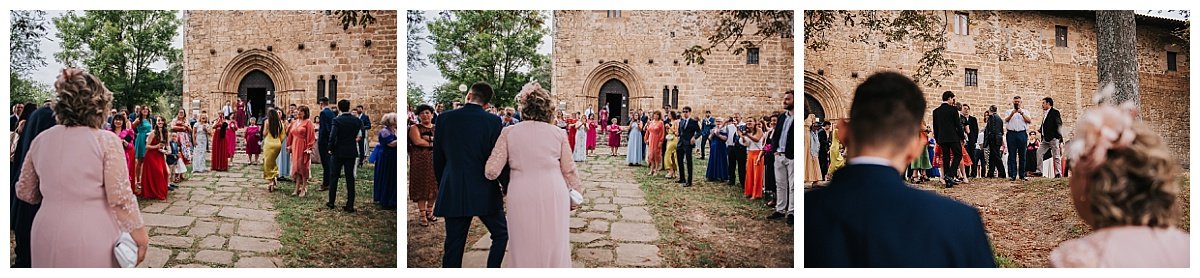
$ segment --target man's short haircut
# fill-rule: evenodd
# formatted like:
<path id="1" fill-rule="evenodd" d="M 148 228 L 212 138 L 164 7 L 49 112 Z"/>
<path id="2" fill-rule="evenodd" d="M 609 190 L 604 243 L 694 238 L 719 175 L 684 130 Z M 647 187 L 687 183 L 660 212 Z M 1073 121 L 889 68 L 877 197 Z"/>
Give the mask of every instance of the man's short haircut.
<path id="1" fill-rule="evenodd" d="M 481 81 L 471 85 L 470 89 L 474 96 L 475 100 L 483 104 L 489 103 L 494 94 L 491 86 L 487 82 Z"/>
<path id="2" fill-rule="evenodd" d="M 955 94 L 951 91 L 945 91 L 942 95 L 942 101 L 947 101 L 950 99 L 955 97 Z"/>
<path id="3" fill-rule="evenodd" d="M 344 112 L 349 112 L 350 110 L 350 101 L 345 99 L 343 99 L 338 101 L 337 106 L 339 111 Z"/>
<path id="4" fill-rule="evenodd" d="M 329 99 L 330 98 L 325 97 L 321 97 L 318 99 L 318 103 L 323 106 L 326 105 L 328 105 Z"/>
<path id="5" fill-rule="evenodd" d="M 690 112 L 693 110 L 689 107 L 691 106 L 684 106 L 682 109 L 683 112 Z"/>
<path id="6" fill-rule="evenodd" d="M 1052 108 L 1054 105 L 1054 101 L 1052 97 L 1046 97 L 1042 100 L 1046 101 Z"/>
<path id="7" fill-rule="evenodd" d="M 1021 99 L 1021 96 L 1018 95 L 1013 97 L 1014 101 L 1016 99 Z"/>
<path id="8" fill-rule="evenodd" d="M 917 84 L 907 77 L 897 72 L 879 72 L 869 77 L 856 88 L 850 110 L 850 119 L 851 140 L 859 146 L 882 145 L 887 144 L 893 147 L 902 147 L 912 138 L 917 136 L 923 116 L 926 110 L 926 102 L 922 93 Z"/>

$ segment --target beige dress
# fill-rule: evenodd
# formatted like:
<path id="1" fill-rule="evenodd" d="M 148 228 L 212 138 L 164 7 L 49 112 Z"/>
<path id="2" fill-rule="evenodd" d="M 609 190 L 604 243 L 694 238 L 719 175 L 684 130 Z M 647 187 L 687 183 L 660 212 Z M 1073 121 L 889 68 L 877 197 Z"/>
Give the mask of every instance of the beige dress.
<path id="1" fill-rule="evenodd" d="M 1117 268 L 1189 268 L 1189 234 L 1177 228 L 1152 228 L 1144 226 L 1123 226 L 1121 227 L 1111 227 L 1098 230 L 1085 237 L 1064 242 L 1051 252 L 1050 260 L 1053 267 L 1075 267 L 1094 268 L 1098 267 Z"/>
<path id="2" fill-rule="evenodd" d="M 506 164 L 511 169 L 506 200 L 509 240 L 508 255 L 504 260 L 510 267 L 571 267 L 571 245 L 569 239 L 569 223 L 570 211 L 569 188 L 581 190 L 581 181 L 577 175 L 571 149 L 564 130 L 548 123 L 535 121 L 524 121 L 512 126 L 504 128 L 486 164 L 485 176 L 490 179 L 497 179 Z"/>
<path id="3" fill-rule="evenodd" d="M 17 184 L 17 197 L 32 204 L 42 204 L 31 228 L 31 260 L 33 267 L 118 267 L 113 250 L 114 245 L 120 234 L 144 226 L 136 199 L 131 190 L 126 159 L 121 139 L 111 132 L 85 127 L 69 127 L 57 125 L 39 134 L 32 142 Z"/>

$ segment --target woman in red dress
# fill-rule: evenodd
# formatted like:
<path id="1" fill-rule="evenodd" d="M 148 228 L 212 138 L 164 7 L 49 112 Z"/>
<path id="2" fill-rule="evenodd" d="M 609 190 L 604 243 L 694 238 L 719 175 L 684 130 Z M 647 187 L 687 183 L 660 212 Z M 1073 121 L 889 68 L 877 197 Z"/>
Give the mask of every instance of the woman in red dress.
<path id="1" fill-rule="evenodd" d="M 240 123 L 234 122 L 233 118 L 225 120 L 229 127 L 226 130 L 225 137 L 227 146 L 226 150 L 228 163 L 232 165 L 232 159 L 236 153 L 237 143 L 236 144 L 237 138 L 236 133 L 238 129 L 242 127 Z"/>
<path id="2" fill-rule="evenodd" d="M 575 142 L 576 132 L 578 132 L 578 128 L 576 128 L 576 124 L 579 120 L 578 121 L 579 116 L 579 112 L 574 112 L 570 118 L 566 119 L 567 127 L 567 134 L 568 139 L 572 152 L 574 152 L 575 146 Z"/>
<path id="3" fill-rule="evenodd" d="M 229 157 L 228 146 L 226 139 L 227 134 L 226 130 L 229 128 L 228 124 L 223 117 L 215 117 L 216 121 L 213 125 L 212 146 L 212 154 L 211 169 L 215 171 L 227 171 L 229 167 Z"/>
<path id="4" fill-rule="evenodd" d="M 168 180 L 167 166 L 163 150 L 167 145 L 166 137 L 168 133 L 166 121 L 161 117 L 157 117 L 155 127 L 149 136 L 146 155 L 143 159 L 144 163 L 142 177 L 143 186 L 140 197 L 153 199 L 166 200 L 168 189 Z"/>

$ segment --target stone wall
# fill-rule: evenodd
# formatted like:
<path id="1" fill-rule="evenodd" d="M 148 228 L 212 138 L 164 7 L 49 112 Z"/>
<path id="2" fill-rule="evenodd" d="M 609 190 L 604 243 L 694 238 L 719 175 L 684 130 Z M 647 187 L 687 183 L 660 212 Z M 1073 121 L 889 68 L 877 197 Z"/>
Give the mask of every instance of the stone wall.
<path id="1" fill-rule="evenodd" d="M 930 108 L 927 115 L 941 102 L 940 95 L 946 90 L 955 91 L 958 101 L 970 104 L 978 117 L 987 106 L 1011 107 L 1012 96 L 1021 95 L 1024 101 L 1023 107 L 1031 111 L 1037 125 L 1043 113 L 1039 104 L 1041 99 L 1048 96 L 1054 98 L 1056 106 L 1062 113 L 1066 131 L 1072 130 L 1082 110 L 1089 107 L 1097 87 L 1095 20 L 1091 13 L 1082 12 L 1004 11 L 969 11 L 970 31 L 968 35 L 958 35 L 948 30 L 949 41 L 946 57 L 955 61 L 954 75 L 942 78 L 940 88 L 923 87 Z M 1187 43 L 1169 34 L 1176 27 L 1171 20 L 1139 17 L 1137 34 L 1140 90 L 1142 105 L 1141 113 L 1154 130 L 1165 138 L 1174 155 L 1186 165 L 1189 152 L 1189 91 L 1190 51 Z M 831 46 L 822 51 L 805 50 L 805 95 L 817 98 L 829 119 L 843 118 L 847 115 L 854 88 L 873 72 L 889 70 L 911 75 L 915 73 L 924 48 L 895 44 L 886 49 L 850 41 L 849 35 L 861 33 L 861 29 L 847 27 L 839 22 L 826 34 Z M 1068 30 L 1067 47 L 1056 47 L 1055 25 L 1066 26 Z M 965 68 L 978 69 L 978 86 L 965 86 Z M 1177 52 L 1177 71 L 1167 71 L 1167 51 Z M 937 15 L 953 19 L 954 11 L 932 11 Z"/>
<path id="2" fill-rule="evenodd" d="M 747 64 L 746 54 L 734 55 L 722 47 L 706 56 L 706 63 L 688 65 L 682 55 L 684 50 L 694 45 L 707 45 L 707 38 L 714 33 L 714 27 L 719 21 L 719 13 L 714 11 L 621 11 L 620 17 L 608 17 L 608 11 L 555 11 L 553 40 L 553 94 L 564 103 L 567 111 L 582 111 L 589 107 L 595 108 L 599 101 L 599 85 L 614 77 L 624 82 L 630 93 L 629 111 L 658 109 L 663 106 L 663 86 L 678 87 L 678 107 L 690 106 L 695 113 L 710 110 L 717 116 L 727 116 L 739 111 L 744 115 L 766 115 L 771 112 L 783 110 L 781 98 L 783 92 L 794 89 L 794 39 L 769 38 L 761 42 L 759 64 Z M 608 69 L 620 72 L 610 75 L 604 74 Z"/>
<path id="3" fill-rule="evenodd" d="M 338 99 L 350 99 L 352 106 L 362 105 L 375 124 L 387 113 L 396 111 L 397 81 L 397 11 L 371 11 L 377 22 L 364 27 L 352 26 L 344 31 L 337 14 L 327 14 L 323 11 L 187 11 L 185 15 L 184 70 L 184 105 L 191 105 L 193 100 L 200 100 L 200 108 L 215 114 L 226 101 L 235 101 L 237 86 L 247 70 L 261 70 L 270 76 L 275 85 L 277 106 L 292 104 L 316 106 L 318 76 L 328 80 L 334 74 L 338 81 Z M 372 128 L 372 141 L 379 128 Z"/>

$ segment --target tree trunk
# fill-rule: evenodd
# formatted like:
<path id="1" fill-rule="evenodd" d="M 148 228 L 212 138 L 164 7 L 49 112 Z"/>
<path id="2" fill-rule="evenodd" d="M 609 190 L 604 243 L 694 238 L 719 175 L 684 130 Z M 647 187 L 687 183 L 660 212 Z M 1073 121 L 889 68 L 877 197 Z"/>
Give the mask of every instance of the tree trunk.
<path id="1" fill-rule="evenodd" d="M 1108 101 L 1115 103 L 1134 102 L 1140 109 L 1135 17 L 1134 11 L 1120 11 L 1102 10 L 1096 12 L 1097 53 L 1098 77 L 1098 86 L 1102 87 L 1109 83 L 1113 84 L 1116 91 Z"/>

